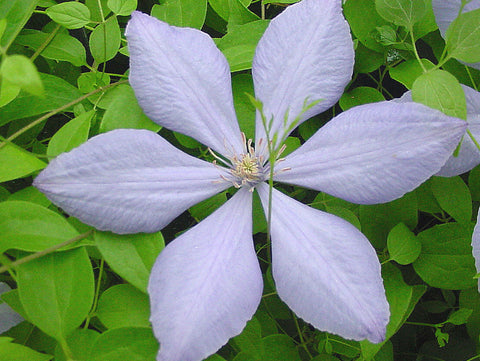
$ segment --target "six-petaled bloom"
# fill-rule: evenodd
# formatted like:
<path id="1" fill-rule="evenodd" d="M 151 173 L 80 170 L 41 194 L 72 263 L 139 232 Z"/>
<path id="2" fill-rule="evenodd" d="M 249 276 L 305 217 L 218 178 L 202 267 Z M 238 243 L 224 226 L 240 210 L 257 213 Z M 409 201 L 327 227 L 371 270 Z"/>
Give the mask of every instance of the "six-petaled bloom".
<path id="1" fill-rule="evenodd" d="M 151 321 L 160 345 L 158 361 L 199 361 L 216 351 L 232 337 L 240 333 L 257 308 L 263 291 L 262 276 L 252 241 L 252 191 L 258 192 L 264 209 L 268 214 L 270 166 L 275 181 L 322 191 L 351 202 L 369 204 L 391 201 L 412 190 L 441 168 L 458 144 L 465 130 L 466 123 L 419 104 L 383 102 L 356 107 L 333 118 L 298 149 L 270 165 L 270 148 L 278 155 L 288 134 L 300 123 L 334 105 L 350 80 L 353 68 L 354 52 L 348 25 L 343 17 L 340 0 L 305 0 L 289 7 L 271 21 L 257 47 L 252 67 L 255 96 L 262 108 L 256 115 L 256 149 L 241 133 L 235 116 L 228 63 L 209 36 L 195 29 L 174 27 L 137 11 L 126 28 L 131 61 L 130 81 L 140 105 L 152 120 L 169 129 L 189 135 L 209 147 L 218 159 L 214 164 L 187 155 L 153 132 L 142 130 L 117 130 L 94 137 L 80 147 L 55 159 L 35 180 L 35 185 L 66 212 L 99 229 L 120 233 L 155 232 L 196 203 L 234 186 L 239 190 L 214 213 L 167 245 L 153 267 L 148 289 L 151 301 Z M 306 206 L 277 190 L 272 191 L 271 206 L 272 270 L 278 295 L 296 314 L 317 328 L 356 340 L 367 339 L 378 344 L 384 339 L 389 312 L 376 252 L 364 235 L 355 227 L 341 218 Z"/>

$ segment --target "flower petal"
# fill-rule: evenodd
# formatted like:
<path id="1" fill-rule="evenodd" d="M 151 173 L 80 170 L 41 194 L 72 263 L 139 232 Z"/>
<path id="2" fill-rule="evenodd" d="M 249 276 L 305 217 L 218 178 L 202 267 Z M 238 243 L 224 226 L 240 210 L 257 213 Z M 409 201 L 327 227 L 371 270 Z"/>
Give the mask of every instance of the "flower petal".
<path id="1" fill-rule="evenodd" d="M 13 327 L 25 320 L 7 304 L 3 303 L 0 299 L 0 335 Z M 0 282 L 0 295 L 11 290 L 11 288 L 5 282 Z"/>
<path id="2" fill-rule="evenodd" d="M 94 137 L 79 147 L 54 159 L 39 175 L 34 181 L 34 185 L 53 202 L 69 214 L 100 230 L 108 230 L 118 233 L 154 232 L 162 228 L 189 207 L 229 187 L 229 183 L 220 181 L 221 168 L 187 155 L 174 147 L 155 133 L 145 130 L 119 129 Z"/>
<path id="3" fill-rule="evenodd" d="M 477 222 L 474 228 L 473 234 L 472 237 L 472 244 L 473 254 L 475 261 L 475 265 L 478 273 L 480 273 L 480 210 L 477 217 Z M 478 285 L 478 289 L 480 293 L 480 280 L 479 278 Z"/>
<path id="4" fill-rule="evenodd" d="M 274 189 L 272 203 L 271 231 L 272 237 L 272 269 L 277 291 L 280 297 L 295 313 L 318 329 L 334 333 L 346 338 L 357 340 L 367 339 L 377 344 L 384 340 L 389 316 L 389 308 L 382 281 L 379 261 L 374 249 L 364 235 L 348 222 L 338 217 L 309 207 L 300 203 Z M 268 186 L 264 183 L 257 187 L 264 209 L 268 209 Z"/>
<path id="5" fill-rule="evenodd" d="M 480 164 L 480 152 L 475 145 L 471 138 L 466 134 L 463 139 L 461 145 L 458 155 L 454 156 L 452 154 L 445 164 L 436 175 L 446 177 L 450 177 L 462 174 L 470 170 L 479 164 Z M 463 89 L 466 97 L 467 105 L 467 118 L 468 128 L 477 141 L 480 141 L 480 92 L 462 84 Z M 411 92 L 410 90 L 394 101 L 401 102 L 412 102 Z"/>
<path id="6" fill-rule="evenodd" d="M 440 112 L 416 103 L 379 102 L 356 107 L 342 113 L 330 121 L 297 150 L 287 156 L 281 166 L 291 170 L 276 172 L 275 180 L 319 190 L 354 203 L 365 204 L 383 203 L 393 200 L 414 189 L 440 169 L 454 150 L 465 132 L 466 122 L 456 118 L 449 117 Z"/>
<path id="7" fill-rule="evenodd" d="M 130 56 L 130 81 L 140 105 L 148 116 L 157 123 L 167 128 L 190 136 L 226 156 L 230 156 L 233 148 L 239 154 L 243 147 L 233 105 L 229 65 L 222 53 L 218 50 L 210 37 L 196 29 L 174 27 L 145 14 L 134 12 L 126 30 Z"/>
<path id="8" fill-rule="evenodd" d="M 160 254 L 152 270 L 148 289 L 151 302 L 151 321 L 156 336 L 160 343 L 159 361 L 200 361 L 216 351 L 232 337 L 240 333 L 248 320 L 252 317 L 260 301 L 263 287 L 261 273 L 252 241 L 251 194 L 248 190 L 242 189 L 214 213 L 169 244 Z"/>
<path id="9" fill-rule="evenodd" d="M 441 34 L 444 39 L 449 25 L 457 18 L 462 4 L 462 0 L 432 0 L 432 4 L 433 10 L 435 17 L 436 22 L 439 28 Z M 462 13 L 468 12 L 476 9 L 480 8 L 480 0 L 472 0 L 464 6 Z M 480 63 L 473 63 L 469 64 L 467 62 L 466 64 L 477 69 L 480 69 Z"/>
<path id="10" fill-rule="evenodd" d="M 294 129 L 289 129 L 297 116 L 301 114 L 305 102 L 321 101 L 303 114 L 300 118 L 299 123 L 329 108 L 337 102 L 352 75 L 354 60 L 354 52 L 349 27 L 342 14 L 341 0 L 304 0 L 299 3 L 290 6 L 281 14 L 272 20 L 257 47 L 252 67 L 256 97 L 263 103 L 265 116 L 269 120 L 273 117 L 270 140 L 276 131 L 279 139 Z M 265 133 L 261 118 L 257 116 L 256 129 L 256 139 L 265 138 Z M 284 125 L 284 116 L 288 111 L 288 120 Z"/>

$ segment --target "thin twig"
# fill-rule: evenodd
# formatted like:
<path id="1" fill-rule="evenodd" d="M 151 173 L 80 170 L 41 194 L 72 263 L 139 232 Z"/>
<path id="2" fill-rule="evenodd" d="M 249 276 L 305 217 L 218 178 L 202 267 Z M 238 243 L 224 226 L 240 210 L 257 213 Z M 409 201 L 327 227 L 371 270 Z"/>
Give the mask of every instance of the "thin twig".
<path id="1" fill-rule="evenodd" d="M 79 241 L 86 238 L 93 233 L 93 230 L 89 230 L 89 231 L 81 234 L 75 237 L 61 243 L 53 246 L 41 251 L 32 254 L 17 260 L 11 263 L 0 268 L 0 273 L 2 273 L 20 265 L 44 256 L 53 252 L 61 248 Z"/>
<path id="2" fill-rule="evenodd" d="M 69 103 L 68 103 L 63 106 L 51 111 L 43 116 L 37 119 L 28 125 L 21 129 L 16 132 L 9 137 L 4 140 L 0 145 L 0 150 L 13 140 L 30 129 L 41 123 L 49 118 L 54 115 L 66 110 L 74 105 L 79 103 L 91 96 L 95 94 L 106 90 L 110 88 L 118 85 L 123 84 L 129 82 L 126 80 L 121 80 L 121 81 L 104 86 L 98 88 L 93 91 L 82 96 Z"/>

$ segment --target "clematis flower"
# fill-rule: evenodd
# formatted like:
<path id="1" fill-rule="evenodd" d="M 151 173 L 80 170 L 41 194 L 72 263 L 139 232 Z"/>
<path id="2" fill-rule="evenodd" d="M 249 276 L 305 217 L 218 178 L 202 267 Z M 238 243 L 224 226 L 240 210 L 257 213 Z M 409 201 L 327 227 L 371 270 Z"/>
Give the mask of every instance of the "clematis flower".
<path id="1" fill-rule="evenodd" d="M 471 0 L 466 3 L 462 10 L 462 0 L 432 0 L 432 5 L 435 18 L 437 24 L 439 28 L 441 34 L 443 38 L 445 38 L 447 30 L 450 25 L 459 15 L 460 11 L 463 13 L 475 10 L 480 8 L 480 0 Z M 480 62 L 478 63 L 472 63 L 466 64 L 472 67 L 480 70 Z"/>
<path id="2" fill-rule="evenodd" d="M 152 270 L 148 290 L 151 302 L 151 321 L 160 345 L 158 361 L 198 361 L 215 352 L 232 337 L 240 333 L 257 308 L 262 295 L 262 277 L 252 240 L 252 191 L 258 192 L 265 212 L 271 209 L 272 269 L 278 295 L 295 313 L 318 329 L 356 340 L 367 339 L 376 343 L 384 340 L 389 313 L 376 252 L 362 233 L 345 220 L 307 206 L 274 189 L 271 195 L 267 180 L 272 169 L 275 181 L 326 192 L 349 201 L 364 204 L 388 202 L 412 190 L 441 168 L 457 145 L 465 131 L 466 123 L 416 103 L 383 102 L 356 107 L 332 119 L 295 152 L 270 164 L 270 149 L 277 156 L 282 147 L 282 142 L 298 124 L 334 105 L 351 77 L 355 57 L 348 25 L 342 15 L 340 0 L 303 0 L 285 10 L 270 23 L 257 47 L 252 67 L 255 96 L 262 105 L 256 120 L 256 149 L 240 132 L 233 105 L 228 63 L 209 36 L 195 29 L 174 27 L 136 11 L 126 29 L 131 59 L 130 81 L 140 105 L 152 120 L 167 128 L 195 138 L 216 152 L 217 162 L 213 164 L 187 155 L 156 134 L 145 130 L 116 130 L 96 136 L 77 148 L 56 158 L 35 180 L 35 185 L 66 212 L 99 229 L 119 233 L 156 232 L 195 203 L 233 186 L 239 189 L 228 201 L 208 217 L 167 245 L 158 258 Z"/>

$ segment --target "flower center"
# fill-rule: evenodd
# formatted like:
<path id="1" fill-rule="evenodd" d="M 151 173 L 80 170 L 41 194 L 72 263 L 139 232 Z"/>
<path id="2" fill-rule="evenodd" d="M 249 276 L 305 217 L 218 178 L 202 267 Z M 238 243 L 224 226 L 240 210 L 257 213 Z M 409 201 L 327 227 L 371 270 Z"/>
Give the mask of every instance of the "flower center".
<path id="1" fill-rule="evenodd" d="M 242 137 L 244 144 L 243 154 L 238 155 L 236 154 L 228 158 L 228 161 L 218 156 L 210 149 L 209 150 L 215 159 L 213 162 L 216 166 L 217 160 L 219 161 L 229 168 L 228 173 L 221 175 L 221 181 L 231 182 L 235 188 L 248 187 L 252 192 L 257 184 L 267 180 L 269 178 L 271 166 L 269 162 L 265 161 L 264 156 L 256 154 L 251 139 L 247 141 L 245 136 L 242 132 Z M 279 157 L 285 149 L 285 144 L 276 153 L 275 166 L 285 159 Z M 291 168 L 283 168 L 275 172 L 287 171 Z M 262 146 L 262 139 L 260 139 L 257 145 L 260 147 Z"/>
<path id="2" fill-rule="evenodd" d="M 263 166 L 259 157 L 256 157 L 252 147 L 253 154 L 249 152 L 245 154 L 240 155 L 240 157 L 235 156 L 232 160 L 232 167 L 230 171 L 233 176 L 238 180 L 241 186 L 246 184 L 253 185 L 264 180 Z"/>
<path id="3" fill-rule="evenodd" d="M 266 164 L 262 155 L 257 155 L 250 139 L 247 141 L 245 136 L 242 132 L 242 137 L 244 146 L 243 153 L 234 155 L 227 160 L 223 159 L 215 154 L 209 149 L 210 153 L 215 157 L 214 164 L 215 164 L 219 161 L 228 167 L 228 173 L 220 176 L 223 181 L 231 182 L 235 188 L 249 187 L 252 192 L 258 183 L 265 181 L 268 177 L 270 167 L 268 163 Z"/>

